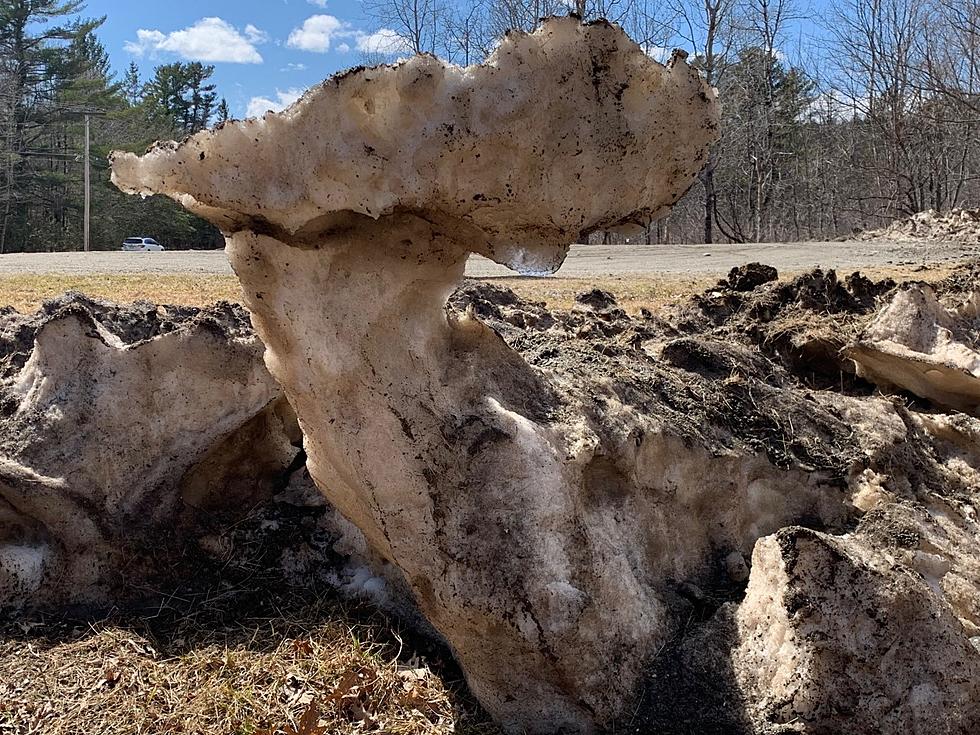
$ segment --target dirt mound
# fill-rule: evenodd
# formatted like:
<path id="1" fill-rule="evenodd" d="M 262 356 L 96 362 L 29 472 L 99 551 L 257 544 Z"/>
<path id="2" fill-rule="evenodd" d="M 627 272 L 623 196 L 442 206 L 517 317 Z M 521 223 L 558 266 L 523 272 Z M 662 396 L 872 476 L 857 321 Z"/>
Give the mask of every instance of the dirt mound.
<path id="1" fill-rule="evenodd" d="M 569 311 L 553 311 L 491 284 L 468 281 L 449 299 L 449 319 L 479 319 L 492 342 L 505 343 L 538 379 L 520 409 L 525 419 L 557 431 L 570 424 L 595 443 L 581 470 L 585 519 L 576 536 L 585 556 L 567 560 L 585 570 L 593 541 L 628 551 L 643 579 L 632 589 L 655 600 L 662 627 L 655 649 L 620 650 L 640 681 L 627 721 L 652 731 L 671 731 L 681 716 L 689 731 L 769 732 L 774 724 L 805 723 L 805 732 L 845 728 L 856 710 L 865 729 L 877 722 L 919 722 L 931 734 L 925 711 L 939 711 L 947 732 L 968 733 L 979 721 L 980 657 L 970 639 L 980 640 L 980 568 L 971 509 L 980 499 L 980 421 L 960 413 L 943 414 L 923 398 L 918 411 L 836 380 L 819 390 L 805 367 L 812 359 L 788 349 L 815 339 L 842 341 L 885 312 L 896 292 L 893 284 L 816 270 L 787 282 L 764 280 L 751 290 L 737 277 L 659 316 L 627 316 L 609 292 L 587 291 Z M 398 567 L 373 552 L 365 537 L 318 495 L 283 426 L 257 404 L 230 424 L 238 429 L 165 437 L 166 452 L 132 422 L 107 421 L 106 409 L 78 386 L 112 386 L 112 375 L 135 375 L 149 394 L 161 390 L 156 370 L 133 374 L 126 353 L 153 367 L 179 343 L 184 367 L 169 365 L 168 380 L 196 385 L 201 366 L 241 348 L 235 361 L 252 365 L 257 356 L 244 314 L 228 307 L 172 314 L 163 306 L 118 307 L 70 295 L 32 316 L 7 314 L 0 325 L 8 374 L 0 390 L 17 399 L 16 410 L 0 419 L 0 452 L 21 467 L 1 466 L 0 491 L 20 519 L 0 542 L 0 561 L 8 572 L 24 548 L 34 549 L 49 573 L 36 599 L 64 589 L 64 572 L 96 590 L 111 569 L 138 577 L 153 571 L 145 541 L 159 545 L 158 562 L 169 559 L 162 530 L 185 545 L 181 569 L 210 569 L 216 588 L 259 577 L 294 585 L 325 585 L 389 609 L 434 637 Z M 442 552 L 457 559 L 487 548 L 503 527 L 508 537 L 532 532 L 496 506 L 481 506 L 462 528 L 441 538 Z M 440 427 L 445 440 L 466 438 L 461 458 L 508 446 L 500 430 L 473 422 L 472 415 Z M 154 410 L 192 411 L 204 427 L 220 421 L 235 401 L 217 392 L 218 400 L 164 400 Z M 58 385 L 57 399 L 36 396 L 28 406 L 16 389 L 31 374 L 31 385 Z M 98 379 L 72 383 L 55 359 L 54 344 L 72 356 L 72 372 Z M 186 513 L 174 513 L 196 490 L 203 493 L 192 503 L 212 520 L 188 524 Z M 957 274 L 936 286 L 939 299 L 961 294 L 969 279 Z M 116 446 L 119 480 L 93 452 Z M 478 464 L 469 478 L 475 499 L 486 481 Z M 112 426 L 135 436 L 140 455 L 127 458 L 128 443 Z M 132 470 L 135 461 L 165 467 L 163 475 Z M 270 439 L 287 450 L 258 461 Z M 253 509 L 243 522 L 228 504 Z M 42 480 L 51 475 L 72 478 L 66 486 Z M 176 414 L 163 413 L 163 425 L 177 426 Z M 792 329 L 796 343 L 776 339 Z M 918 692 L 933 692 L 925 709 Z M 839 715 L 844 699 L 857 708 Z M 122 498 L 118 512 L 105 498 Z"/>
<path id="2" fill-rule="evenodd" d="M 786 282 L 774 281 L 775 268 L 753 264 L 733 273 L 715 288 L 667 310 L 667 320 L 679 334 L 708 336 L 719 341 L 733 340 L 752 345 L 809 386 L 867 394 L 872 387 L 856 379 L 853 363 L 841 357 L 841 352 L 873 312 L 880 298 L 896 286 L 890 279 L 874 282 L 856 272 L 841 280 L 834 271 L 813 270 Z"/>
<path id="3" fill-rule="evenodd" d="M 776 268 L 756 262 L 732 268 L 727 278 L 718 284 L 735 291 L 751 291 L 763 284 L 778 279 L 778 272 Z"/>
<path id="4" fill-rule="evenodd" d="M 138 302 L 125 306 L 93 298 L 77 292 L 70 292 L 45 302 L 36 313 L 24 315 L 12 309 L 0 310 L 0 380 L 21 368 L 32 349 L 35 336 L 43 324 L 74 314 L 99 325 L 124 345 L 135 345 L 195 323 L 210 325 L 216 332 L 238 337 L 251 335 L 251 327 L 247 310 L 239 305 L 220 301 L 205 309 L 178 305 L 159 305 L 146 302 Z"/>
<path id="5" fill-rule="evenodd" d="M 564 378 L 595 401 L 594 426 L 604 425 L 611 402 L 621 411 L 636 407 L 659 417 L 657 436 L 634 433 L 638 444 L 678 438 L 667 472 L 682 493 L 686 447 L 706 447 L 709 456 L 765 457 L 771 466 L 821 483 L 807 510 L 797 506 L 794 522 L 755 543 L 747 595 L 739 571 L 749 554 L 717 538 L 699 573 L 668 585 L 667 608 L 689 622 L 665 641 L 642 705 L 628 720 L 654 731 L 674 731 L 681 716 L 689 732 L 769 732 L 774 725 L 796 723 L 807 733 L 858 726 L 863 732 L 886 722 L 890 732 L 914 721 L 923 732 L 971 732 L 980 722 L 976 685 L 946 689 L 942 682 L 972 680 L 980 671 L 980 657 L 971 641 L 980 642 L 980 564 L 969 538 L 978 530 L 968 510 L 980 497 L 980 424 L 961 414 L 931 413 L 943 408 L 918 395 L 921 414 L 873 396 L 876 387 L 853 376 L 854 366 L 839 351 L 885 309 L 895 294 L 895 283 L 816 270 L 784 283 L 765 281 L 750 290 L 736 291 L 731 280 L 656 318 L 609 317 L 612 297 L 600 299 L 602 308 L 549 313 L 512 295 L 470 284 L 456 294 L 454 306 L 470 305 L 533 366 Z M 915 703 L 922 686 L 936 693 L 942 726 L 929 724 L 929 710 Z M 939 287 L 940 297 L 957 297 L 968 281 L 966 268 Z M 735 467 L 723 469 L 704 457 L 710 476 L 731 477 Z M 772 506 L 784 511 L 801 496 L 787 491 Z M 776 477 L 758 465 L 753 471 L 768 485 Z M 843 700 L 862 703 L 843 716 L 837 709 Z M 479 305 L 492 299 L 498 305 L 492 317 Z M 713 491 L 709 479 L 698 490 L 702 500 Z M 617 438 L 600 434 L 609 454 Z M 891 653 L 897 639 L 905 656 Z M 858 603 L 875 598 L 874 609 Z M 631 487 L 622 497 L 645 490 Z"/>
<path id="6" fill-rule="evenodd" d="M 955 209 L 944 212 L 929 209 L 895 221 L 886 227 L 862 232 L 849 239 L 853 239 L 865 241 L 886 239 L 891 240 L 956 242 L 980 244 L 980 209 Z"/>

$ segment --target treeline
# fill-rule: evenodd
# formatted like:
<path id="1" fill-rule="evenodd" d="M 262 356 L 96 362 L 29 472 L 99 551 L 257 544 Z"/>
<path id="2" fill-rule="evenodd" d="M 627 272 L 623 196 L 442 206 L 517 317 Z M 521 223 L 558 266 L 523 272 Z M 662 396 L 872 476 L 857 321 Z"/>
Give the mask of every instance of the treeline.
<path id="1" fill-rule="evenodd" d="M 665 59 L 676 46 L 690 51 L 689 60 L 720 93 L 723 112 L 722 138 L 696 184 L 667 218 L 647 228 L 648 242 L 729 242 L 833 239 L 919 211 L 980 205 L 980 157 L 977 152 L 980 123 L 980 0 L 834 0 L 817 18 L 804 18 L 803 0 L 575 0 L 575 11 L 585 19 L 604 17 L 620 24 L 651 55 Z M 134 64 L 117 80 L 97 36 L 101 19 L 83 20 L 80 0 L 1 0 L 0 5 L 0 252 L 81 248 L 83 119 L 86 111 L 98 114 L 92 125 L 92 243 L 95 248 L 115 248 L 127 235 L 151 235 L 170 247 L 214 247 L 222 242 L 216 230 L 166 199 L 125 197 L 110 184 L 106 156 L 112 148 L 140 151 L 156 139 L 181 137 L 228 118 L 228 109 L 210 81 L 212 67 L 196 63 L 159 65 L 150 79 L 141 80 Z M 365 9 L 405 47 L 463 64 L 481 62 L 508 28 L 531 31 L 540 17 L 569 12 L 568 0 L 365 0 Z M 618 235 L 595 232 L 593 239 L 616 240 Z"/>
<path id="2" fill-rule="evenodd" d="M 723 134 L 698 182 L 666 219 L 648 228 L 648 241 L 729 242 L 829 239 L 885 224 L 916 211 L 980 205 L 980 157 L 976 154 L 980 115 L 980 0 L 832 0 L 815 14 L 805 0 L 575 0 L 571 5 L 583 19 L 604 18 L 617 22 L 652 55 L 665 59 L 675 46 L 690 52 L 689 59 L 719 91 L 723 109 Z M 568 0 L 365 0 L 365 5 L 380 24 L 397 32 L 415 52 L 426 51 L 465 65 L 482 60 L 507 28 L 532 31 L 538 17 L 568 12 Z M 608 233 L 595 233 L 594 239 L 616 239 Z"/>
<path id="3" fill-rule="evenodd" d="M 139 198 L 124 195 L 111 185 L 107 157 L 114 148 L 141 152 L 156 139 L 180 138 L 228 117 L 227 103 L 219 98 L 209 80 L 214 68 L 197 63 L 175 63 L 157 67 L 152 78 L 142 81 L 134 63 L 118 81 L 111 72 L 108 55 L 95 34 L 104 19 L 80 19 L 83 6 L 79 0 L 1 0 L 0 5 L 0 252 L 77 250 L 82 248 L 84 119 L 90 115 L 91 207 L 91 248 L 118 249 L 126 236 L 152 236 L 169 247 L 219 248 L 223 243 L 219 231 L 164 197 Z"/>

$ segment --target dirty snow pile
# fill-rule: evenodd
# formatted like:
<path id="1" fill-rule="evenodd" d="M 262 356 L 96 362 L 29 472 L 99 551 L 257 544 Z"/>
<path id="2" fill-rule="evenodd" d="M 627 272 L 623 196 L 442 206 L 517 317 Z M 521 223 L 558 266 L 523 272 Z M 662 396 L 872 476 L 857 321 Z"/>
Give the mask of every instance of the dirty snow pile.
<path id="1" fill-rule="evenodd" d="M 485 635 L 508 640 L 508 596 L 551 591 L 551 606 L 535 613 L 543 628 L 530 634 L 551 653 L 553 667 L 573 667 L 585 656 L 614 679 L 635 671 L 619 702 L 577 729 L 630 724 L 661 732 L 683 717 L 693 731 L 766 732 L 787 724 L 802 732 L 849 731 L 969 733 L 980 723 L 980 519 L 980 421 L 948 406 L 955 382 L 942 394 L 920 395 L 901 385 L 902 366 L 867 372 L 846 355 L 857 345 L 912 344 L 923 359 L 976 359 L 978 342 L 970 321 L 980 279 L 966 268 L 936 286 L 883 282 L 819 271 L 781 282 L 771 269 L 753 265 L 738 270 L 716 287 L 659 315 L 630 316 L 603 290 L 583 293 L 569 312 L 553 311 L 490 284 L 467 282 L 448 300 L 448 318 L 474 332 L 452 355 L 468 373 L 477 349 L 491 350 L 476 378 L 500 385 L 485 401 L 509 404 L 513 423 L 489 425 L 478 403 L 462 404 L 427 437 L 419 420 L 407 425 L 420 452 L 430 442 L 447 444 L 451 455 L 431 474 L 435 552 L 462 595 L 450 604 L 463 614 L 500 612 Z M 190 545 L 228 564 L 227 555 L 258 543 L 284 585 L 324 582 L 393 610 L 434 636 L 446 630 L 420 591 L 440 582 L 408 577 L 396 558 L 383 556 L 317 492 L 296 448 L 293 417 L 256 357 L 254 336 L 237 308 L 117 307 L 71 295 L 46 305 L 36 316 L 0 316 L 0 450 L 4 457 L 1 477 L 0 604 L 123 600 L 147 576 L 170 566 Z M 528 523 L 537 496 L 552 501 L 537 467 L 521 470 L 527 452 L 511 436 L 531 430 L 564 437 L 566 490 L 575 502 Z M 559 533 L 565 535 L 547 548 L 571 567 L 563 589 L 533 549 Z M 490 660 L 532 688 L 550 673 L 500 655 Z M 566 680 L 564 695 L 570 703 L 594 702 L 611 687 Z M 426 528 L 397 531 L 410 497 L 382 515 L 390 539 L 420 537 Z M 568 716 L 553 708 L 548 720 L 520 722 L 497 715 L 506 729 L 550 732 Z M 524 495 L 494 495 L 503 470 L 527 472 Z M 138 385 L 133 400 L 155 402 L 134 415 L 113 398 L 120 385 Z M 892 314 L 911 298 L 942 305 L 903 322 Z M 582 594 L 577 609 L 557 607 L 570 586 Z M 944 339 L 913 343 L 906 336 L 944 331 Z M 376 456 L 390 449 L 367 436 L 364 447 Z M 576 638 L 555 627 L 571 612 Z M 459 491 L 446 484 L 461 472 L 465 480 Z"/>
<path id="2" fill-rule="evenodd" d="M 947 306 L 942 303 L 934 290 L 925 284 L 901 289 L 847 350 L 848 356 L 855 361 L 860 375 L 873 381 L 885 389 L 900 388 L 944 406 L 980 417 L 980 354 L 977 349 L 980 332 L 980 291 L 974 291 L 965 301 Z"/>
<path id="3" fill-rule="evenodd" d="M 464 314 L 447 317 L 445 305 L 473 251 L 526 273 L 555 270 L 584 231 L 643 225 L 668 210 L 694 182 L 720 129 L 717 95 L 678 54 L 667 67 L 655 62 L 616 25 L 552 18 L 532 34 L 510 33 L 485 64 L 462 69 L 422 55 L 392 67 L 361 69 L 329 79 L 285 112 L 204 132 L 176 145 L 160 144 L 142 156 L 115 155 L 113 180 L 129 193 L 165 193 L 221 227 L 271 373 L 282 387 L 304 430 L 308 473 L 334 506 L 362 531 L 370 550 L 396 570 L 430 623 L 451 645 L 475 695 L 508 729 L 587 730 L 623 711 L 642 679 L 646 658 L 668 637 L 674 621 L 664 592 L 650 578 L 688 577 L 714 542 L 748 550 L 745 533 L 759 522 L 737 511 L 722 539 L 691 525 L 671 528 L 676 503 L 656 501 L 661 469 L 683 439 L 660 434 L 660 419 L 603 389 L 609 409 L 590 419 L 592 385 L 568 386 L 535 370 L 486 325 Z M 715 473 L 732 474 L 727 461 L 713 467 L 702 447 L 679 464 L 700 477 L 686 480 L 676 504 Z M 801 479 L 789 476 L 752 490 L 753 503 L 771 505 Z M 799 505 L 819 514 L 821 494 L 815 481 L 792 504 L 770 515 L 785 520 Z M 737 488 L 715 490 L 729 498 L 752 485 L 752 469 L 736 473 Z"/>
<path id="4" fill-rule="evenodd" d="M 908 294 L 935 294 L 960 315 L 980 294 L 979 273 L 968 268 L 936 286 L 871 281 L 857 274 L 839 280 L 834 272 L 817 271 L 780 283 L 772 270 L 755 264 L 734 271 L 720 286 L 662 315 L 631 318 L 618 309 L 613 294 L 585 293 L 572 313 L 555 313 L 491 286 L 470 284 L 451 298 L 452 308 L 469 310 L 494 329 L 561 393 L 564 412 L 582 411 L 599 438 L 583 482 L 585 528 L 607 539 L 618 525 L 620 543 L 644 550 L 637 564 L 660 591 L 669 625 L 651 662 L 657 678 L 645 681 L 640 720 L 651 732 L 670 731 L 681 711 L 691 732 L 774 732 L 780 725 L 801 732 L 880 732 L 969 733 L 980 724 L 977 675 L 980 671 L 980 526 L 975 509 L 980 501 L 980 422 L 930 395 L 879 396 L 892 382 L 874 385 L 839 347 L 871 342 L 868 325 L 880 324 Z M 920 333 L 941 330 L 945 312 L 924 311 L 915 323 Z M 955 333 L 975 364 L 980 346 L 975 329 Z M 612 596 L 604 603 L 621 609 L 629 600 Z"/>
<path id="5" fill-rule="evenodd" d="M 12 313 L 0 315 L 0 606 L 21 602 L 84 602 L 112 600 L 118 588 L 132 585 L 159 564 L 154 558 L 180 555 L 174 545 L 182 536 L 205 533 L 209 525 L 235 517 L 272 493 L 273 482 L 298 452 L 289 441 L 300 437 L 295 418 L 262 362 L 262 346 L 250 328 L 244 309 L 222 303 L 205 310 L 144 304 L 125 308 L 71 294 L 47 303 L 36 315 Z"/>
<path id="6" fill-rule="evenodd" d="M 350 583 L 362 591 L 401 590 L 453 652 L 474 695 L 508 733 L 589 732 L 645 719 L 654 733 L 686 719 L 690 731 L 971 733 L 980 730 L 980 420 L 959 409 L 972 384 L 931 377 L 943 390 L 916 396 L 898 361 L 923 355 L 935 365 L 970 371 L 977 344 L 969 305 L 976 275 L 937 288 L 937 309 L 914 311 L 901 306 L 869 327 L 879 307 L 902 296 L 888 285 L 817 271 L 783 284 L 763 265 L 735 272 L 715 289 L 674 312 L 631 318 L 605 292 L 586 293 L 568 313 L 555 313 L 491 286 L 459 286 L 471 251 L 529 273 L 557 268 L 583 232 L 644 224 L 668 210 L 694 182 L 720 129 L 717 95 L 679 55 L 662 67 L 613 24 L 551 18 L 532 34 L 509 33 L 485 65 L 460 69 L 424 55 L 391 67 L 354 70 L 326 81 L 288 110 L 114 158 L 114 181 L 127 192 L 166 194 L 222 228 L 269 371 L 257 369 L 255 339 L 204 320 L 134 342 L 85 317 L 37 334 L 5 384 L 5 452 L 17 466 L 0 477 L 12 546 L 38 548 L 47 566 L 26 576 L 37 590 L 97 541 L 109 552 L 147 519 L 167 520 L 186 499 L 210 503 L 208 491 L 250 471 L 247 435 L 260 445 L 271 430 L 248 433 L 277 409 L 279 385 L 302 427 L 305 470 L 330 503 L 361 535 L 354 547 L 369 569 Z M 890 356 L 883 370 L 840 351 L 860 341 Z M 120 462 L 106 450 L 128 421 L 139 429 Z M 117 396 L 140 394 L 143 402 L 126 406 Z"/>
<path id="7" fill-rule="evenodd" d="M 973 244 L 980 244 L 980 209 L 955 209 L 943 212 L 929 209 L 895 221 L 886 227 L 862 232 L 850 239 L 867 240 L 894 240 L 917 241 L 958 242 Z"/>

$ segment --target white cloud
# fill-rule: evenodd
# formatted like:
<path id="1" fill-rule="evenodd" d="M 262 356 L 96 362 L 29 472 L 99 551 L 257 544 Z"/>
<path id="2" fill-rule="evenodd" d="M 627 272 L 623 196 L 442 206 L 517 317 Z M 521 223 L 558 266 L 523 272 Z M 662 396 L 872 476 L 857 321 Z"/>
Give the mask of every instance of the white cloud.
<path id="1" fill-rule="evenodd" d="M 303 71 L 307 69 L 306 64 L 302 63 L 298 63 L 288 62 L 285 67 L 280 68 L 280 71 L 286 72 L 293 71 Z"/>
<path id="2" fill-rule="evenodd" d="M 172 53 L 191 61 L 243 63 L 262 63 L 263 59 L 253 44 L 262 42 L 253 36 L 257 34 L 266 35 L 253 26 L 246 26 L 245 37 L 234 27 L 219 17 L 206 17 L 185 29 L 165 34 L 158 30 L 138 29 L 136 42 L 128 41 L 123 45 L 126 51 L 138 56 L 148 53 L 152 56 L 159 52 Z"/>
<path id="3" fill-rule="evenodd" d="M 256 44 L 261 44 L 266 42 L 269 38 L 268 34 L 252 24 L 246 24 L 244 31 L 245 35 L 249 42 Z"/>
<path id="4" fill-rule="evenodd" d="M 137 29 L 137 41 L 125 41 L 124 48 L 127 52 L 141 57 L 148 50 L 153 50 L 166 40 L 166 35 L 157 30 Z"/>
<path id="5" fill-rule="evenodd" d="M 642 46 L 644 52 L 653 59 L 662 64 L 666 64 L 675 49 L 648 43 Z"/>
<path id="6" fill-rule="evenodd" d="M 326 8 L 327 4 L 327 0 L 307 0 L 309 4 L 317 6 L 321 8 Z"/>
<path id="7" fill-rule="evenodd" d="M 350 53 L 352 42 L 360 52 L 393 56 L 412 53 L 412 45 L 394 30 L 383 28 L 371 33 L 353 29 L 350 24 L 332 15 L 318 14 L 307 18 L 300 27 L 292 30 L 287 39 L 287 46 L 302 50 L 321 53 L 329 52 L 333 47 L 338 53 Z M 350 43 L 340 39 L 351 39 Z"/>
<path id="8" fill-rule="evenodd" d="M 306 90 L 298 88 L 292 88 L 285 91 L 276 90 L 276 101 L 265 97 L 252 97 L 247 105 L 246 118 L 258 117 L 269 111 L 278 112 L 296 102 L 303 94 Z"/>
<path id="9" fill-rule="evenodd" d="M 388 55 L 411 53 L 413 49 L 408 41 L 393 30 L 386 28 L 382 28 L 370 34 L 358 34 L 356 44 L 358 50 L 367 53 L 376 53 Z"/>
<path id="10" fill-rule="evenodd" d="M 347 36 L 351 35 L 348 24 L 333 15 L 314 15 L 306 19 L 300 28 L 293 29 L 287 40 L 287 46 L 302 50 L 322 53 L 328 51 L 334 38 Z"/>

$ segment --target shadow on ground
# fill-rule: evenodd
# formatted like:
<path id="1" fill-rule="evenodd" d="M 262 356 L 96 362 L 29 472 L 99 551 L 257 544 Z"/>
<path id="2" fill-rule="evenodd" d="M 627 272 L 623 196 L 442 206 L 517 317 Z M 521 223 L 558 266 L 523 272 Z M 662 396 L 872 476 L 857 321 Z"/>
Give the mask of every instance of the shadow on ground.
<path id="1" fill-rule="evenodd" d="M 314 578 L 301 585 L 285 581 L 280 564 L 282 534 L 293 533 L 280 527 L 243 547 L 230 547 L 223 563 L 190 548 L 171 569 L 171 579 L 186 580 L 180 584 L 164 581 L 132 590 L 132 602 L 112 609 L 78 608 L 10 616 L 0 626 L 0 732 L 89 733 L 205 732 L 242 734 L 304 732 L 299 722 L 313 713 L 325 732 L 448 733 L 488 734 L 498 732 L 469 693 L 449 651 L 440 642 L 414 634 L 373 607 L 343 598 L 332 586 Z M 292 511 L 298 528 L 316 526 L 308 521 L 316 507 Z"/>

